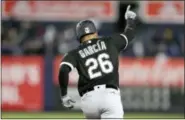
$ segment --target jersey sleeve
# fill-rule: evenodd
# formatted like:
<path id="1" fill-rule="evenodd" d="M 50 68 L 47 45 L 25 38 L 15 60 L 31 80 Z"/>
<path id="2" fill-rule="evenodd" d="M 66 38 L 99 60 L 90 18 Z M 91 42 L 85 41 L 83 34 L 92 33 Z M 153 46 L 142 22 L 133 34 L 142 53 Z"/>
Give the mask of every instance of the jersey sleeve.
<path id="1" fill-rule="evenodd" d="M 65 54 L 62 61 L 61 60 L 60 66 L 65 65 L 69 66 L 71 69 L 71 70 L 75 68 L 76 66 L 76 61 L 73 55 L 71 54 Z"/>
<path id="2" fill-rule="evenodd" d="M 115 34 L 111 36 L 111 42 L 115 45 L 118 50 L 118 51 L 125 50 L 127 48 L 128 44 L 128 39 L 126 35 L 122 33 L 123 34 Z"/>

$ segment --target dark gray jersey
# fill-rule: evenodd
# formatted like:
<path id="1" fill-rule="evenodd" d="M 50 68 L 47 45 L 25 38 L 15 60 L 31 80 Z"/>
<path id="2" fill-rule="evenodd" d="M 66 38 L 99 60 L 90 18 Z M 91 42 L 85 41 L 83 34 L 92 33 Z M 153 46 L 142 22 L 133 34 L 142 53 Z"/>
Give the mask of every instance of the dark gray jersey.
<path id="1" fill-rule="evenodd" d="M 63 61 L 62 59 L 62 64 L 65 64 L 72 68 L 70 69 L 76 68 L 78 72 L 79 76 L 78 87 L 79 92 L 83 91 L 87 89 L 91 88 L 96 85 L 107 84 L 113 85 L 119 87 L 119 78 L 118 69 L 119 63 L 118 59 L 119 55 L 119 52 L 127 47 L 128 43 L 127 37 L 123 34 L 116 34 L 110 37 L 104 37 L 96 39 L 88 40 L 87 42 L 83 42 L 78 48 L 72 51 L 65 55 Z"/>

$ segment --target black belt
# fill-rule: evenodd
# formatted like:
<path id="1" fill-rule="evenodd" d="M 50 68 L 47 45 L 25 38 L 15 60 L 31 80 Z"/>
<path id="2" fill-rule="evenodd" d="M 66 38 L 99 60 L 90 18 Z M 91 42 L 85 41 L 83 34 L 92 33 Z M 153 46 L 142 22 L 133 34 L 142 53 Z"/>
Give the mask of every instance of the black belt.
<path id="1" fill-rule="evenodd" d="M 81 92 L 80 93 L 81 98 L 85 93 L 95 90 L 94 89 L 94 87 L 87 89 Z M 112 88 L 118 90 L 118 87 L 117 87 L 113 85 L 107 85 L 104 87 L 108 88 Z M 98 86 L 98 85 L 97 84 L 97 86 Z"/>

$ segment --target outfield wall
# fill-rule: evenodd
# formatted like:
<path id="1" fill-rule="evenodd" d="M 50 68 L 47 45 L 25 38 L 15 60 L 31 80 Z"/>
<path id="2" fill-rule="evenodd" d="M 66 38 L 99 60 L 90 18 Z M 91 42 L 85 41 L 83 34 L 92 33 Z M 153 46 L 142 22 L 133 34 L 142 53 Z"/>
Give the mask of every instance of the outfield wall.
<path id="1" fill-rule="evenodd" d="M 120 58 L 120 64 L 119 68 L 120 76 L 120 87 L 122 98 L 123 104 L 125 111 L 148 112 L 184 112 L 184 100 L 183 102 L 184 94 L 184 59 L 161 59 L 147 58 L 143 59 L 133 58 Z M 40 111 L 65 110 L 62 106 L 60 101 L 58 81 L 57 77 L 59 65 L 62 58 L 60 56 L 52 58 L 51 57 L 31 56 L 27 57 L 13 56 L 2 56 L 2 105 L 3 111 Z M 69 93 L 77 102 L 74 110 L 80 110 L 80 98 L 76 88 L 78 79 L 78 75 L 75 70 L 70 73 L 69 82 Z"/>

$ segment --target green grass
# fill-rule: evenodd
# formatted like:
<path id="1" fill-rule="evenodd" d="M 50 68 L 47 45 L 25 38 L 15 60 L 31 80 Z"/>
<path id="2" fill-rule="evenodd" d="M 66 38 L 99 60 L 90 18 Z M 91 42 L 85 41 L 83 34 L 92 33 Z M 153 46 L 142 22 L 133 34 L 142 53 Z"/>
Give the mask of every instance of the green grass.
<path id="1" fill-rule="evenodd" d="M 11 118 L 84 118 L 83 114 L 79 112 L 73 113 L 75 112 L 2 112 L 2 118 L 6 119 Z M 173 118 L 177 119 L 180 118 L 184 118 L 184 115 L 182 114 L 173 114 L 169 113 L 171 114 L 157 113 L 125 113 L 124 119 L 125 118 L 134 118 L 132 119 L 139 118 L 164 118 L 162 119 L 169 118 Z"/>

